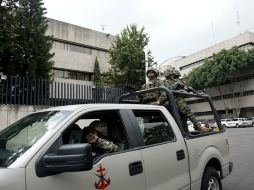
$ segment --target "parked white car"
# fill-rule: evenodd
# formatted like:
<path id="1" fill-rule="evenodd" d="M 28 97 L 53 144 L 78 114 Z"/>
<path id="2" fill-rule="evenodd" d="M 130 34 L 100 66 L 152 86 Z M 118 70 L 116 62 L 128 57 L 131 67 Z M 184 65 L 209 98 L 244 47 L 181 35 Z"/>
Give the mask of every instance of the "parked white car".
<path id="1" fill-rule="evenodd" d="M 229 126 L 230 124 L 228 123 L 232 121 L 232 119 L 221 119 L 221 123 L 223 127 L 231 127 Z"/>
<path id="2" fill-rule="evenodd" d="M 250 118 L 246 118 L 246 120 L 251 122 L 253 127 L 254 127 L 254 117 L 248 117 Z"/>
<path id="3" fill-rule="evenodd" d="M 243 127 L 252 127 L 253 125 L 253 120 L 249 120 L 248 118 L 244 118 L 244 120 L 242 126 Z"/>
<path id="4" fill-rule="evenodd" d="M 238 128 L 243 127 L 250 127 L 252 126 L 252 122 L 248 120 L 245 118 L 233 118 L 231 121 L 227 122 L 227 127 L 234 127 Z"/>

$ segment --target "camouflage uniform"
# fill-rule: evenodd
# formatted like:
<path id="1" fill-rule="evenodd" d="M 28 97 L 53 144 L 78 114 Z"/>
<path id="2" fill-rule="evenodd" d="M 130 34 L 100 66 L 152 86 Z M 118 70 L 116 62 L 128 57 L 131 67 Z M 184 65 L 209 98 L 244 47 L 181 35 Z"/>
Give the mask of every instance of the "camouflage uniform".
<path id="1" fill-rule="evenodd" d="M 147 104 L 152 103 L 157 101 L 161 102 L 164 98 L 165 94 L 158 91 L 157 92 L 153 92 L 147 93 L 143 96 L 142 101 L 142 103 Z M 160 80 L 158 79 L 157 78 L 158 74 L 159 74 L 157 70 L 153 68 L 149 68 L 147 71 L 147 75 L 149 70 L 150 72 L 151 70 L 155 72 L 156 76 L 156 78 L 152 80 L 148 81 L 148 83 L 143 85 L 142 87 L 143 91 L 144 89 L 148 89 L 158 87 L 162 85 Z"/>
<path id="2" fill-rule="evenodd" d="M 155 101 L 160 100 L 161 92 L 152 92 L 145 94 L 142 100 L 142 103 L 147 104 L 154 102 L 157 102 Z M 156 79 L 155 79 L 151 81 L 150 81 L 146 84 L 142 86 L 142 89 L 148 89 L 157 87 L 161 86 L 161 84 L 160 80 Z"/>
<path id="3" fill-rule="evenodd" d="M 98 138 L 97 143 L 96 141 L 95 146 L 99 147 L 103 149 L 108 152 L 115 152 L 119 150 L 118 146 L 114 144 L 114 143 L 107 140 L 106 139 Z"/>
<path id="4" fill-rule="evenodd" d="M 145 144 L 148 145 L 154 144 L 167 141 L 170 140 L 172 140 L 172 137 L 170 137 L 169 132 L 167 129 L 167 127 L 165 125 L 161 124 L 162 125 L 158 125 L 151 128 L 146 128 L 143 135 Z"/>
<path id="5" fill-rule="evenodd" d="M 119 147 L 115 144 L 112 142 L 105 139 L 101 137 L 99 137 L 94 145 L 94 149 L 101 149 L 105 152 L 115 152 L 119 150 Z M 102 136 L 106 137 L 107 135 L 107 124 L 101 121 L 94 121 L 88 126 L 92 129 L 94 129 L 99 132 L 100 132 Z"/>
<path id="6" fill-rule="evenodd" d="M 197 127 L 198 123 L 196 119 L 193 112 L 192 112 L 190 108 L 187 104 L 185 100 L 181 97 L 176 97 L 176 104 L 177 108 L 178 108 L 182 123 L 184 131 L 187 133 L 189 133 L 187 122 L 188 119 L 192 122 L 195 127 L 196 125 Z M 163 80 L 163 81 L 164 86 L 170 89 L 171 90 L 179 90 L 180 88 L 179 84 L 182 82 L 179 80 L 167 79 Z M 170 75 L 176 75 L 180 76 L 179 70 L 178 72 L 175 72 L 172 70 L 169 71 L 166 71 L 165 76 L 166 77 L 168 77 Z"/>
<path id="7" fill-rule="evenodd" d="M 175 80 L 169 79 L 164 79 L 163 81 L 163 85 L 171 90 L 177 90 L 178 86 L 179 83 Z"/>

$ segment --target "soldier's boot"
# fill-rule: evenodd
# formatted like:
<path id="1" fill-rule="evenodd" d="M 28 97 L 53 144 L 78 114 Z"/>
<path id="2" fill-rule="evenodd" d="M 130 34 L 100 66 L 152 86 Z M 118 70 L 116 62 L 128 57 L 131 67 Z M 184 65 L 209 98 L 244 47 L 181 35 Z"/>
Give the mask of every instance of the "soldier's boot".
<path id="1" fill-rule="evenodd" d="M 213 131 L 213 129 L 200 126 L 202 125 L 200 124 L 199 124 L 195 126 L 195 129 L 199 131 L 201 134 L 208 133 Z"/>

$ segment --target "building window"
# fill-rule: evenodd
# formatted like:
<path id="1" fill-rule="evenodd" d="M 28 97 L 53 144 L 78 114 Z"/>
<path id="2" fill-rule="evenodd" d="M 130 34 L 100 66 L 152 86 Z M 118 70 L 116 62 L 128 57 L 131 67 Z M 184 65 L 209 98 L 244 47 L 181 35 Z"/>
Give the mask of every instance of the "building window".
<path id="1" fill-rule="evenodd" d="M 70 51 L 83 53 L 91 55 L 92 53 L 92 49 L 90 48 L 80 46 L 68 44 L 69 43 L 58 42 L 54 42 L 53 45 L 54 48 L 57 49 L 66 50 Z M 98 50 L 94 50 L 97 51 L 97 55 L 98 54 Z"/>
<path id="2" fill-rule="evenodd" d="M 84 73 L 85 77 L 85 81 L 92 81 L 92 74 L 90 73 Z"/>
<path id="3" fill-rule="evenodd" d="M 83 53 L 91 55 L 92 53 L 92 52 L 91 48 L 81 47 L 82 46 L 70 45 L 69 43 L 69 50 L 71 51 Z"/>
<path id="4" fill-rule="evenodd" d="M 68 73 L 68 79 L 72 79 L 77 80 L 77 72 L 73 71 L 64 71 Z"/>
<path id="5" fill-rule="evenodd" d="M 60 70 L 58 70 L 54 69 L 53 71 L 54 77 L 59 78 L 64 78 L 64 71 Z"/>
<path id="6" fill-rule="evenodd" d="M 76 80 L 91 81 L 92 79 L 92 74 L 90 73 L 81 72 L 75 71 L 65 70 L 57 69 L 53 69 L 53 73 L 55 78 L 59 78 L 72 79 Z"/>
<path id="7" fill-rule="evenodd" d="M 85 73 L 78 72 L 77 75 L 77 80 L 85 80 Z"/>

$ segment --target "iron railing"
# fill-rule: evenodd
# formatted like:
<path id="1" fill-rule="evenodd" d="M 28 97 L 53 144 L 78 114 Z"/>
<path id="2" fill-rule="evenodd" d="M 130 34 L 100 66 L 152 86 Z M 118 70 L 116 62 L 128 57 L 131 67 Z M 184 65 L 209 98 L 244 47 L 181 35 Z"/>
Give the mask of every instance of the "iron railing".
<path id="1" fill-rule="evenodd" d="M 36 105 L 57 106 L 75 104 L 98 103 L 116 103 L 119 97 L 127 91 L 119 88 L 103 87 L 94 86 L 79 84 L 73 84 L 64 82 L 50 81 L 43 80 L 39 79 L 32 80 L 27 78 L 19 77 L 7 77 L 7 78 L 0 80 L 0 104 L 11 105 Z"/>

